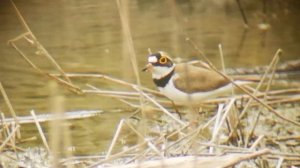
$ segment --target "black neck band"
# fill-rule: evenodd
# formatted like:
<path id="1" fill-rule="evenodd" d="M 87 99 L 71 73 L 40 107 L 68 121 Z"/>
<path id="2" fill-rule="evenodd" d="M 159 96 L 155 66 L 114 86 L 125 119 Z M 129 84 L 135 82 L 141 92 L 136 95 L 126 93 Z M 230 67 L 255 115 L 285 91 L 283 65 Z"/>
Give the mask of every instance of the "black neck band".
<path id="1" fill-rule="evenodd" d="M 174 73 L 174 69 L 175 70 L 174 68 L 170 73 L 163 77 L 159 79 L 153 79 L 153 80 L 157 87 L 165 87 L 166 85 L 169 81 Z"/>

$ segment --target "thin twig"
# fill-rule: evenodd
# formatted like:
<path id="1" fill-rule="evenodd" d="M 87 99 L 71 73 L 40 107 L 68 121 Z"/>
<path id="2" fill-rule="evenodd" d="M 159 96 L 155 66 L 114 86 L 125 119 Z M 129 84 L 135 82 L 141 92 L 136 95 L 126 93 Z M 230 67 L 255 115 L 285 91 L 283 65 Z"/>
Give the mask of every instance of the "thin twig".
<path id="1" fill-rule="evenodd" d="M 250 150 L 254 150 L 260 142 L 264 137 L 264 135 L 260 135 L 252 145 L 250 148 Z"/>
<path id="2" fill-rule="evenodd" d="M 248 21 L 243 8 L 240 2 L 240 0 L 236 0 L 237 3 L 242 16 L 244 23 L 246 28 L 248 28 Z"/>
<path id="3" fill-rule="evenodd" d="M 115 134 L 114 135 L 113 140 L 112 138 L 111 145 L 110 144 L 109 148 L 105 157 L 105 159 L 108 159 L 111 154 L 112 151 L 114 147 L 119 136 L 124 124 L 124 119 L 120 119 L 122 120 L 120 121 Z"/>
<path id="4" fill-rule="evenodd" d="M 225 65 L 223 51 L 222 46 L 220 43 L 218 46 L 221 60 L 222 69 L 223 73 L 226 73 L 226 69 Z"/>
<path id="5" fill-rule="evenodd" d="M 280 157 L 277 163 L 276 168 L 281 168 L 282 166 L 282 162 L 283 164 L 284 158 L 282 157 Z"/>
<path id="6" fill-rule="evenodd" d="M 44 133 L 39 123 L 35 114 L 34 110 L 31 110 L 30 112 L 34 120 L 38 130 L 43 142 L 45 147 L 50 154 L 50 149 Z"/>
<path id="7" fill-rule="evenodd" d="M 214 143 L 216 139 L 218 134 L 218 130 L 217 130 L 220 124 L 221 119 L 221 115 L 224 108 L 224 104 L 219 104 L 216 116 L 216 118 L 214 126 L 212 133 L 212 137 L 210 141 L 212 143 Z M 213 148 L 211 147 L 210 146 L 209 153 L 213 153 Z"/>

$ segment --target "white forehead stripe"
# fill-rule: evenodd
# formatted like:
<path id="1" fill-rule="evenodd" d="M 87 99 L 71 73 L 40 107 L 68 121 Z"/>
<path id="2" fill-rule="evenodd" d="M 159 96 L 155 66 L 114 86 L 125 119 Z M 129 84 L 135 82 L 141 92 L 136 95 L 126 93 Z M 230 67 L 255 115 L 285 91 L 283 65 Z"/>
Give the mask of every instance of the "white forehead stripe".
<path id="1" fill-rule="evenodd" d="M 148 62 L 151 63 L 157 63 L 158 61 L 156 56 L 151 56 L 149 57 L 148 58 Z"/>

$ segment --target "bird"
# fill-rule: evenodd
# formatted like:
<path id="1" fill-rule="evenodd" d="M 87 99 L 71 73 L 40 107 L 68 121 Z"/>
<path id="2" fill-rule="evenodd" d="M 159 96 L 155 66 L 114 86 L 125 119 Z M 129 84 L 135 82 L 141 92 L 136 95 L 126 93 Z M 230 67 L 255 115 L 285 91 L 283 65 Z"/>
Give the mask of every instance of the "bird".
<path id="1" fill-rule="evenodd" d="M 158 51 L 160 52 L 150 54 L 148 57 L 148 64 L 141 71 L 147 71 L 151 72 L 153 81 L 154 83 L 162 94 L 171 100 L 176 104 L 185 105 L 195 105 L 200 104 L 204 101 L 208 99 L 218 97 L 223 94 L 232 90 L 233 86 L 234 86 L 231 81 L 210 68 L 205 66 L 201 67 L 186 63 L 180 63 L 176 64 L 172 59 L 169 54 L 163 51 Z M 250 81 L 244 80 L 237 80 L 233 81 L 238 85 L 241 85 L 251 83 Z"/>

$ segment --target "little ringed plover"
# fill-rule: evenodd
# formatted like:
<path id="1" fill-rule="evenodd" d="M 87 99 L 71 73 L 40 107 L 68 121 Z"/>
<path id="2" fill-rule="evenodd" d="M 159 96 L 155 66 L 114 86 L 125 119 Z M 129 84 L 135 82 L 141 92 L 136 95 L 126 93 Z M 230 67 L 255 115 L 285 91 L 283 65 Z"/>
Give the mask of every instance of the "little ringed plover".
<path id="1" fill-rule="evenodd" d="M 222 76 L 216 72 L 208 68 L 202 67 L 194 66 L 190 64 L 184 63 L 175 64 L 167 53 L 160 51 L 160 52 L 148 55 L 148 63 L 142 71 L 149 71 L 152 73 L 152 77 L 155 84 L 158 88 L 160 92 L 173 101 L 177 104 L 193 104 L 191 105 L 200 104 L 204 100 L 222 95 L 224 92 L 228 92 L 233 88 L 233 84 L 227 79 Z M 234 81 L 239 85 L 248 83 L 250 82 L 238 80 Z"/>

